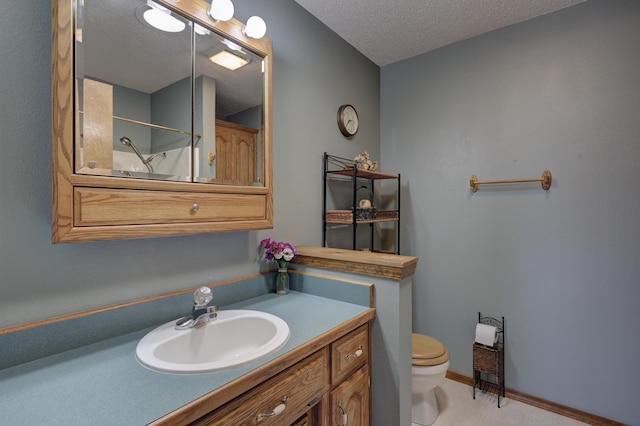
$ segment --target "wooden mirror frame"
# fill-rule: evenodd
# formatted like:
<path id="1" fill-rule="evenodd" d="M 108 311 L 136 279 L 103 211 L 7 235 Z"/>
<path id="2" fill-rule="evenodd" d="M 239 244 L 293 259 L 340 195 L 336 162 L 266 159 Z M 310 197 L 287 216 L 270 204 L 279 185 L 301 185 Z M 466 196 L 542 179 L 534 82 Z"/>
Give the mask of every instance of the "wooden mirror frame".
<path id="1" fill-rule="evenodd" d="M 74 65 L 74 12 L 72 0 L 52 0 L 52 243 L 133 239 L 220 232 L 253 230 L 273 228 L 272 151 L 272 41 L 267 38 L 256 40 L 244 36 L 241 22 L 234 19 L 226 22 L 214 22 L 207 14 L 209 4 L 201 0 L 154 0 L 192 21 L 221 35 L 263 57 L 264 61 L 264 151 L 263 162 L 264 186 L 235 186 L 204 183 L 176 182 L 76 174 L 74 170 L 74 142 L 77 129 Z"/>

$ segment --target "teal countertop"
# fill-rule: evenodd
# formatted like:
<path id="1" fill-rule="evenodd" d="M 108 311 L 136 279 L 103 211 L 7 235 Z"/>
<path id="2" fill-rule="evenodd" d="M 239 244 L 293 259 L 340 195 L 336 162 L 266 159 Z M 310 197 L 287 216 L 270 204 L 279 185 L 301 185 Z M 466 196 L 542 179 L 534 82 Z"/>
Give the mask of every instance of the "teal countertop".
<path id="1" fill-rule="evenodd" d="M 166 415 L 188 403 L 286 353 L 368 310 L 367 307 L 298 292 L 292 292 L 285 296 L 267 294 L 222 307 L 219 309 L 252 309 L 277 315 L 287 322 L 290 328 L 290 338 L 286 345 L 275 353 L 252 363 L 230 370 L 205 374 L 183 375 L 156 372 L 141 366 L 135 359 L 136 344 L 151 328 L 131 333 L 5 369 L 0 371 L 0 423 L 10 425 L 109 425 L 145 425 Z"/>

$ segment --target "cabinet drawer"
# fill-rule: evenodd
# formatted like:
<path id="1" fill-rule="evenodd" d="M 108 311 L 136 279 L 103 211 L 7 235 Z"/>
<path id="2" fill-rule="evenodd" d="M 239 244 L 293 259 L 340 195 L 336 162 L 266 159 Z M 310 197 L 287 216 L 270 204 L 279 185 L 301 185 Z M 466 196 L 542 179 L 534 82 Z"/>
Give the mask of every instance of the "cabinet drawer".
<path id="1" fill-rule="evenodd" d="M 339 383 L 351 373 L 369 362 L 369 340 L 368 325 L 365 324 L 334 342 L 331 345 L 331 375 L 333 384 Z"/>
<path id="2" fill-rule="evenodd" d="M 137 225 L 251 220 L 266 219 L 266 195 L 208 193 L 195 193 L 160 191 L 111 189 L 76 187 L 74 191 L 74 226 L 126 225 Z"/>
<path id="3" fill-rule="evenodd" d="M 321 398 L 328 384 L 328 361 L 325 349 L 317 352 L 256 387 L 192 424 L 192 426 L 217 425 L 285 425 L 293 423 Z M 259 414 L 274 413 L 282 409 L 277 415 L 260 419 Z M 285 406 L 275 409 L 283 403 L 283 399 L 287 399 Z"/>

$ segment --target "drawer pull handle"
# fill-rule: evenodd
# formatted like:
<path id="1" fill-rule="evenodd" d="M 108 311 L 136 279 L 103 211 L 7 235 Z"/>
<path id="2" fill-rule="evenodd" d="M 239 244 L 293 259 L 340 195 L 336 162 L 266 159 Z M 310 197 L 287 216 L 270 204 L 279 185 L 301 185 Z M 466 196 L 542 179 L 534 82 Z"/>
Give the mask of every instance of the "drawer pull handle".
<path id="1" fill-rule="evenodd" d="M 280 414 L 285 410 L 287 401 L 288 401 L 289 397 L 285 396 L 282 401 L 282 403 L 278 405 L 274 408 L 272 412 L 268 413 L 259 413 L 257 417 L 257 422 L 259 422 L 265 419 L 266 418 L 274 417 Z"/>
<path id="2" fill-rule="evenodd" d="M 195 202 L 192 206 L 191 210 L 194 212 L 197 212 L 199 209 L 199 205 L 196 203 Z"/>
<path id="3" fill-rule="evenodd" d="M 338 406 L 341 411 L 342 415 L 342 426 L 347 426 L 348 422 L 348 416 L 347 411 L 343 408 L 341 399 L 338 402 Z"/>
<path id="4" fill-rule="evenodd" d="M 345 359 L 356 358 L 360 357 L 363 353 L 361 344 L 356 351 L 355 353 L 345 355 Z"/>

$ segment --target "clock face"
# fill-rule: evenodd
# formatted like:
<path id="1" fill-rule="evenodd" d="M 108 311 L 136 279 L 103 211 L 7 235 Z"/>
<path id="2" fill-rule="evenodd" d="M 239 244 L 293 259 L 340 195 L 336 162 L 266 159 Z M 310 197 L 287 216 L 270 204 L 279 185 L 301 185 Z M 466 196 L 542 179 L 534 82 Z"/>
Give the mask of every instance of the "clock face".
<path id="1" fill-rule="evenodd" d="M 357 133 L 359 126 L 359 121 L 357 112 L 353 106 L 349 105 L 342 105 L 338 111 L 338 126 L 340 130 L 343 135 L 349 137 L 354 135 Z"/>

